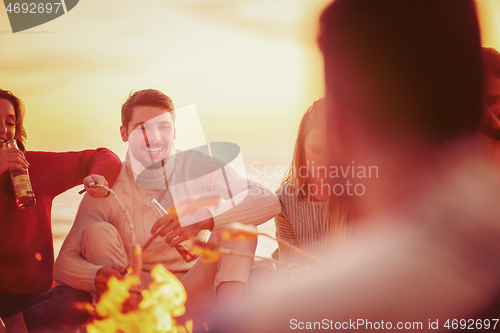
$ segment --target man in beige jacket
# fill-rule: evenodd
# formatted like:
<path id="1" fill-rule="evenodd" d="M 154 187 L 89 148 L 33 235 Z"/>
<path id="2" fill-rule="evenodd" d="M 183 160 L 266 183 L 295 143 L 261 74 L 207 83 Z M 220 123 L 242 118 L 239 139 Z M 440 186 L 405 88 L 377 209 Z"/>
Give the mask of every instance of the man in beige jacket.
<path id="1" fill-rule="evenodd" d="M 277 197 L 262 186 L 239 175 L 225 163 L 198 151 L 176 151 L 173 140 L 176 136 L 174 107 L 169 97 L 157 90 L 149 89 L 132 93 L 122 107 L 122 125 L 120 129 L 123 141 L 129 143 L 129 151 L 113 189 L 133 220 L 133 227 L 128 224 L 124 213 L 113 196 L 100 199 L 92 199 L 86 195 L 80 204 L 74 225 L 63 245 L 54 269 L 54 275 L 56 282 L 98 294 L 107 289 L 107 281 L 112 275 L 121 278 L 125 268 L 130 264 L 131 249 L 135 242 L 143 247 L 160 225 L 169 224 L 162 233 L 143 253 L 143 270 L 141 288 L 145 288 L 151 280 L 149 271 L 159 262 L 181 280 L 188 294 L 187 310 L 202 311 L 216 299 L 219 310 L 230 307 L 244 296 L 253 259 L 223 255 L 218 263 L 205 263 L 198 261 L 186 262 L 173 247 L 192 236 L 204 240 L 208 231 L 212 231 L 208 242 L 215 245 L 250 254 L 255 254 L 256 241 L 246 241 L 232 242 L 221 239 L 221 230 L 227 224 L 237 222 L 254 225 L 261 224 L 279 213 L 280 207 Z M 208 192 L 221 194 L 223 201 L 215 207 L 204 207 L 191 216 L 180 216 L 178 220 L 166 216 L 158 221 L 148 203 L 154 198 L 165 208 L 173 207 L 180 202 Z M 140 292 L 133 293 L 132 305 L 140 300 Z"/>

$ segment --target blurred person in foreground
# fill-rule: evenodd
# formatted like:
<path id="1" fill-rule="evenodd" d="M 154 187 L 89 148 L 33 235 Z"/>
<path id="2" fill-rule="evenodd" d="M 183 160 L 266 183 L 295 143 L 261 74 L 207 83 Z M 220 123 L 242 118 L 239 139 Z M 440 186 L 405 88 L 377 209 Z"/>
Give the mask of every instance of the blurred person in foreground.
<path id="1" fill-rule="evenodd" d="M 500 289 L 500 206 L 498 202 L 500 190 L 497 172 L 485 156 L 486 152 L 476 135 L 481 120 L 482 98 L 481 44 L 474 0 L 455 0 L 336 0 L 322 14 L 319 44 L 324 56 L 326 93 L 330 133 L 339 137 L 346 164 L 354 160 L 361 165 L 378 165 L 379 179 L 366 179 L 364 195 L 350 197 L 351 216 L 355 218 L 354 240 L 336 256 L 310 273 L 287 285 L 271 281 L 255 294 L 251 305 L 241 310 L 241 316 L 232 322 L 219 323 L 213 332 L 285 332 L 295 329 L 334 329 L 339 326 L 373 332 L 410 326 L 413 331 L 448 331 L 447 321 L 478 318 L 496 305 Z"/>
<path id="2" fill-rule="evenodd" d="M 87 302 L 91 300 L 90 294 L 65 286 L 57 286 L 52 288 L 53 278 L 52 272 L 54 260 L 53 240 L 51 225 L 51 211 L 53 199 L 58 195 L 75 186 L 83 183 L 89 195 L 93 197 L 105 197 L 108 192 L 93 185 L 112 185 L 117 177 L 120 169 L 121 163 L 118 157 L 107 149 L 86 150 L 77 152 L 61 152 L 29 151 L 25 149 L 27 135 L 23 125 L 24 117 L 24 107 L 20 99 L 7 90 L 0 90 L 0 144 L 16 139 L 18 148 L 0 149 L 0 316 L 5 323 L 8 332 L 73 332 L 87 320 L 89 314 L 76 308 L 75 304 L 79 302 Z M 16 199 L 9 175 L 9 169 L 21 170 L 28 169 L 33 191 L 36 198 L 36 204 L 30 208 L 20 209 L 16 204 Z"/>
<path id="3" fill-rule="evenodd" d="M 484 112 L 481 130 L 486 136 L 486 142 L 490 150 L 492 159 L 496 165 L 500 166 L 500 52 L 492 48 L 482 47 L 482 54 L 483 64 L 484 86 L 483 100 Z"/>

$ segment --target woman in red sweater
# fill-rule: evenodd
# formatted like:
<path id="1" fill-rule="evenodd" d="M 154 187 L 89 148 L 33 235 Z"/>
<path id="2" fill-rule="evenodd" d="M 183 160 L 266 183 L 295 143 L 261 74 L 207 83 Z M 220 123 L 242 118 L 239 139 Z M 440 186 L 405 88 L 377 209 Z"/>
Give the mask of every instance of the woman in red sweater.
<path id="1" fill-rule="evenodd" d="M 88 193 L 93 197 L 105 197 L 108 191 L 93 186 L 97 184 L 112 186 L 120 171 L 121 163 L 118 157 L 109 150 L 102 148 L 77 152 L 52 153 L 25 151 L 26 132 L 23 126 L 24 111 L 21 101 L 10 92 L 0 89 L 0 145 L 15 139 L 19 148 L 0 149 L 0 315 L 8 329 L 10 323 L 14 325 L 25 324 L 29 332 L 73 332 L 87 320 L 87 314 L 76 309 L 74 302 L 91 302 L 90 294 L 61 286 L 51 288 L 53 280 L 52 273 L 54 258 L 51 224 L 51 208 L 54 197 L 75 186 L 83 183 Z M 22 209 L 17 207 L 16 200 L 9 175 L 8 169 L 28 169 L 34 194 L 36 198 L 36 203 L 32 208 Z"/>

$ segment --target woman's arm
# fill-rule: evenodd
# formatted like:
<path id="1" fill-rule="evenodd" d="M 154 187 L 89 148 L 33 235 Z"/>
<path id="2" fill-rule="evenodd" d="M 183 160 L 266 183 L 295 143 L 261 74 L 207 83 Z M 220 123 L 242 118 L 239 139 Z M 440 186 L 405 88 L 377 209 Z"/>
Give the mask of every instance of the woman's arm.
<path id="1" fill-rule="evenodd" d="M 64 152 L 60 153 L 50 152 L 26 152 L 28 161 L 33 160 L 37 162 L 35 167 L 33 164 L 29 170 L 31 174 L 37 175 L 37 179 L 40 179 L 40 185 L 52 198 L 63 192 L 75 186 L 83 183 L 84 178 L 90 175 L 99 175 L 105 178 L 109 187 L 112 187 L 120 171 L 121 165 L 121 161 L 114 153 L 107 149 L 103 148 L 93 150 L 86 150 L 75 152 Z"/>

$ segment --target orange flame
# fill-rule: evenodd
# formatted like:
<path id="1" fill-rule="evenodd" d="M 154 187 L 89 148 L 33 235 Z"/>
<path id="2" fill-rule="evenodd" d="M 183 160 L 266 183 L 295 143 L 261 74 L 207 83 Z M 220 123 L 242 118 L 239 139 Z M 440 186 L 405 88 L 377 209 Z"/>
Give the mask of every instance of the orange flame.
<path id="1" fill-rule="evenodd" d="M 207 263 L 211 263 L 216 262 L 220 260 L 221 254 L 220 249 L 216 246 L 212 244 L 203 242 L 193 238 L 192 242 L 192 246 L 190 250 L 193 254 L 198 254 L 203 262 Z"/>
<path id="2" fill-rule="evenodd" d="M 257 239 L 258 232 L 255 226 L 251 225 L 246 225 L 236 222 L 228 225 L 222 233 L 222 238 L 226 240 L 235 241 L 245 240 L 252 241 Z"/>
<path id="3" fill-rule="evenodd" d="M 192 324 L 185 327 L 177 326 L 174 317 L 184 315 L 187 296 L 183 286 L 176 277 L 165 269 L 162 265 L 158 264 L 151 272 L 154 281 L 150 284 L 149 289 L 142 292 L 143 298 L 137 310 L 126 313 L 121 313 L 122 305 L 130 296 L 129 289 L 139 283 L 139 278 L 135 275 L 126 276 L 122 281 L 112 277 L 108 283 L 109 290 L 103 294 L 96 308 L 99 315 L 106 318 L 97 320 L 87 326 L 88 333 L 155 333 L 167 333 L 188 332 L 192 331 Z"/>

